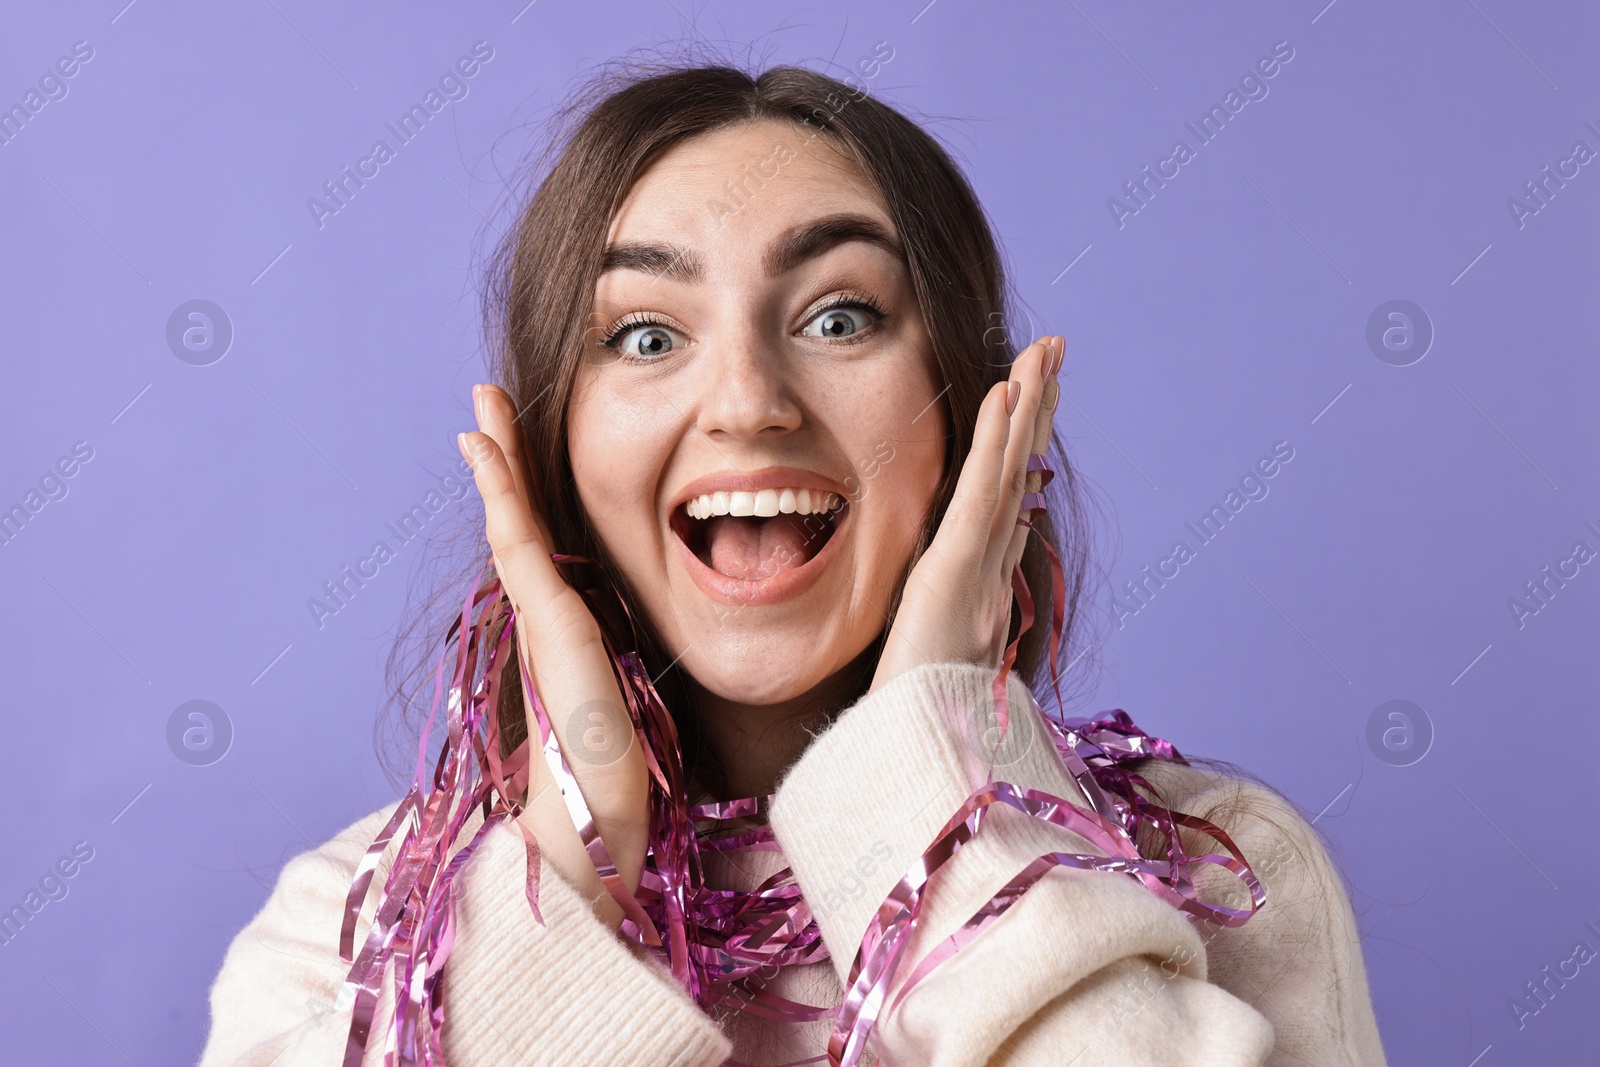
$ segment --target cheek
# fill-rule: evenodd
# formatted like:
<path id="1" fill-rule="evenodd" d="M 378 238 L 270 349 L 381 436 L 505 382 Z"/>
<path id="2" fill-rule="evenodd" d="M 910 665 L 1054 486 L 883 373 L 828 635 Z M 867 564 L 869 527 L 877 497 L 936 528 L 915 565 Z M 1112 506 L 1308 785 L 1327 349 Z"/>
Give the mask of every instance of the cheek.
<path id="1" fill-rule="evenodd" d="M 919 435 L 914 437 L 884 438 L 878 442 L 872 459 L 858 466 L 859 491 L 863 502 L 875 513 L 875 523 L 887 532 L 885 551 L 900 556 L 908 555 L 932 505 L 943 473 L 943 440 Z M 933 421 L 931 414 L 917 424 Z"/>
<path id="2" fill-rule="evenodd" d="M 908 556 L 938 490 L 944 468 L 946 425 L 942 404 L 934 403 L 938 391 L 917 380 L 912 387 L 889 388 L 858 395 L 877 395 L 878 402 L 853 405 L 840 411 L 840 427 L 850 427 L 849 451 L 854 469 L 848 487 L 866 528 L 877 531 L 882 543 L 866 546 L 886 556 Z"/>
<path id="3" fill-rule="evenodd" d="M 568 446 L 576 489 L 588 517 L 606 548 L 626 570 L 630 555 L 637 556 L 645 543 L 640 535 L 655 525 L 654 505 L 663 456 L 657 441 L 659 431 L 648 408 L 581 381 L 568 412 Z"/>

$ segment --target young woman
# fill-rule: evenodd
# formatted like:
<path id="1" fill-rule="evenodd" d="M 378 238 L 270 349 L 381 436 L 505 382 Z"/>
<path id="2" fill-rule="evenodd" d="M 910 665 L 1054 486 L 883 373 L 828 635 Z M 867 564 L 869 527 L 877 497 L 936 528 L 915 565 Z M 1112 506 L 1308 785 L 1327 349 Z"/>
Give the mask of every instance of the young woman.
<path id="1" fill-rule="evenodd" d="M 1272 790 L 1184 759 L 1119 713 L 1093 721 L 1060 718 L 1059 674 L 1082 635 L 1077 605 L 1087 566 L 1075 482 L 1052 433 L 1063 339 L 1009 346 L 999 252 L 971 188 L 935 140 L 884 103 L 806 69 L 699 66 L 634 74 L 580 99 L 548 170 L 504 248 L 490 302 L 496 384 L 473 389 L 478 429 L 460 438 L 483 500 L 491 573 L 455 611 L 436 685 L 448 729 L 430 783 L 419 766 L 412 792 L 287 865 L 270 900 L 232 945 L 212 991 L 213 1024 L 202 1066 L 417 1063 L 667 1065 L 865 1063 L 960 1065 L 1384 1063 L 1350 903 L 1312 827 Z M 1056 547 L 1046 499 L 1069 520 Z M 1045 717 L 1025 680 L 1058 699 Z"/>

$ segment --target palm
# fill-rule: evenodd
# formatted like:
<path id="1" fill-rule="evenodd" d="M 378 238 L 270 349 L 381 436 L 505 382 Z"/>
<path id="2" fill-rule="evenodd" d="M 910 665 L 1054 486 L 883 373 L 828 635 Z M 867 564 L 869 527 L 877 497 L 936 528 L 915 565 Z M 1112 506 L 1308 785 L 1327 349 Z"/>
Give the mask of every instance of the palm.
<path id="1" fill-rule="evenodd" d="M 472 466 L 485 510 L 485 532 L 501 584 L 516 613 L 516 639 L 533 677 L 524 677 L 525 703 L 531 712 L 535 692 L 550 718 L 550 725 L 596 828 L 629 892 L 637 888 L 648 842 L 648 780 L 644 754 L 636 742 L 598 623 L 580 594 L 564 580 L 551 558 L 552 540 L 524 460 L 509 398 L 497 388 L 482 385 L 474 391 L 480 432 L 462 436 L 462 448 Z M 530 787 L 524 817 L 535 830 L 545 854 L 567 880 L 590 894 L 604 918 L 617 919 L 568 813 L 553 772 L 542 757 L 530 760 Z M 529 717 L 529 738 L 539 738 L 538 724 Z"/>

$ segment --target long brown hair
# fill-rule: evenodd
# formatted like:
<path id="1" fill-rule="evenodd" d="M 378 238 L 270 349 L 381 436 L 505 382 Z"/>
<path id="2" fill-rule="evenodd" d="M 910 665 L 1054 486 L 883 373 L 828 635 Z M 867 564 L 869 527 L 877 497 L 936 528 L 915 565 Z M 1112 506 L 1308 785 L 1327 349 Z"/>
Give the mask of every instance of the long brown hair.
<path id="1" fill-rule="evenodd" d="M 630 58 L 604 68 L 555 113 L 540 154 L 523 171 L 533 192 L 490 257 L 483 303 L 489 373 L 514 401 L 534 476 L 543 489 L 556 550 L 595 560 L 624 600 L 631 594 L 580 505 L 567 450 L 567 414 L 610 222 L 639 174 L 664 152 L 693 137 L 738 124 L 776 120 L 828 139 L 876 183 L 904 248 L 909 272 L 945 392 L 941 395 L 949 429 L 944 476 L 911 560 L 921 557 L 945 511 L 970 445 L 979 406 L 990 385 L 1007 378 L 1011 361 L 1032 338 L 1017 335 L 999 248 L 978 198 L 948 153 L 927 131 L 884 102 L 829 76 L 798 66 L 774 66 L 755 76 L 725 62 L 695 63 L 660 58 L 642 63 Z M 1078 604 L 1091 570 L 1083 486 L 1052 433 L 1050 515 L 1037 522 L 1021 564 L 1035 603 L 1035 624 L 1020 642 L 1015 668 L 1044 703 L 1052 587 L 1049 562 L 1038 536 L 1054 543 L 1065 573 L 1062 668 L 1078 659 L 1084 627 Z M 610 634 L 619 649 L 636 648 L 678 724 L 690 776 L 714 790 L 723 778 L 713 754 L 702 744 L 685 679 L 637 611 L 637 634 Z M 438 640 L 458 614 L 465 589 L 457 585 L 441 610 L 412 614 L 411 626 L 426 626 L 422 663 L 410 661 L 414 642 L 397 641 L 389 670 L 401 708 L 412 707 L 411 689 L 433 669 Z M 515 661 L 501 689 L 501 736 L 508 749 L 527 735 Z M 469 574 L 476 574 L 488 558 L 480 516 Z"/>

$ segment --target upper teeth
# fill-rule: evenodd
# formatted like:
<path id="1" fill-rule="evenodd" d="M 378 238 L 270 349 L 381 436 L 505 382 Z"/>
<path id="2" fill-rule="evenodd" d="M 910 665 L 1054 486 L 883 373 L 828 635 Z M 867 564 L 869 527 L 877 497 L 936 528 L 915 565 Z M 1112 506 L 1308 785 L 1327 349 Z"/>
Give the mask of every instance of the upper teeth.
<path id="1" fill-rule="evenodd" d="M 820 490 L 784 488 L 755 491 L 720 491 L 701 495 L 688 501 L 686 507 L 690 518 L 705 519 L 718 515 L 770 517 L 780 514 L 806 514 L 823 513 L 835 510 L 843 505 L 843 499 L 838 494 Z"/>

